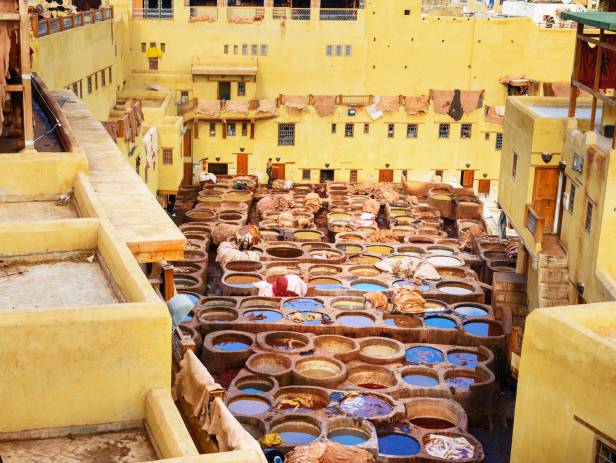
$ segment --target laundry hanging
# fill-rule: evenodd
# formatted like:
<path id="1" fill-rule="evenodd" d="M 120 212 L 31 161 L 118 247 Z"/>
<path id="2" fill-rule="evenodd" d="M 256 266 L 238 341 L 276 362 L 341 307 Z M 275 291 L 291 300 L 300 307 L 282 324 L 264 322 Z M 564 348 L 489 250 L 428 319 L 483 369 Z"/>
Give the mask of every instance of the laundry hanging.
<path id="1" fill-rule="evenodd" d="M 421 112 L 427 112 L 429 108 L 429 97 L 425 95 L 419 96 L 405 96 L 405 110 L 408 116 L 415 115 Z"/>

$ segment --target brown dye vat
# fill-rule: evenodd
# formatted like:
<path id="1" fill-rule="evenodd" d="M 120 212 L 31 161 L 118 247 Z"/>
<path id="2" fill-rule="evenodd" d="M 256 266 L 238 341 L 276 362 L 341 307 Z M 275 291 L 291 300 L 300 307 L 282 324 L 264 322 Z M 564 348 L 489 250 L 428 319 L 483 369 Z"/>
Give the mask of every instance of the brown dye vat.
<path id="1" fill-rule="evenodd" d="M 350 233 L 342 233 L 337 236 L 337 242 L 345 242 L 350 241 L 357 242 L 361 242 L 365 239 L 362 235 Z M 336 247 L 346 252 L 353 252 L 348 250 L 352 245 L 337 245 Z M 357 252 L 361 252 L 362 246 L 355 246 L 361 251 L 354 251 Z"/>
<path id="2" fill-rule="evenodd" d="M 262 279 L 259 275 L 243 273 L 233 274 L 227 276 L 223 281 L 228 285 L 236 287 L 245 287 L 248 285 L 252 285 L 252 283 L 256 283 Z"/>
<path id="3" fill-rule="evenodd" d="M 398 383 L 395 375 L 386 369 L 381 367 L 371 366 L 358 366 L 360 367 L 351 368 L 348 373 L 347 380 L 356 386 L 366 389 L 386 389 L 394 386 Z"/>
<path id="4" fill-rule="evenodd" d="M 430 398 L 415 398 L 407 402 L 406 407 L 406 413 L 408 421 L 418 427 L 430 430 L 439 430 L 455 428 L 463 429 L 467 429 L 467 423 L 466 414 L 463 408 L 456 402 Z"/>
<path id="5" fill-rule="evenodd" d="M 316 265 L 309 268 L 310 275 L 317 276 L 329 276 L 338 274 L 342 271 L 340 267 L 331 266 L 323 265 Z"/>
<path id="6" fill-rule="evenodd" d="M 488 267 L 494 272 L 501 272 L 510 273 L 515 272 L 516 264 L 510 261 L 503 261 L 495 260 L 488 263 Z"/>
<path id="7" fill-rule="evenodd" d="M 186 212 L 186 217 L 188 222 L 212 222 L 216 220 L 216 216 L 215 212 L 210 210 L 204 209 L 194 209 Z"/>
<path id="8" fill-rule="evenodd" d="M 348 272 L 353 276 L 362 277 L 374 277 L 380 275 L 381 271 L 377 268 L 373 266 L 356 266 L 349 268 Z"/>
<path id="9" fill-rule="evenodd" d="M 300 385 L 309 385 L 333 388 L 344 380 L 346 373 L 346 367 L 339 361 L 332 358 L 316 356 L 296 361 L 293 371 L 294 383 Z"/>
<path id="10" fill-rule="evenodd" d="M 351 310 L 362 310 L 366 309 L 365 300 L 361 297 L 341 297 L 330 300 L 330 306 L 335 309 L 348 311 Z"/>
<path id="11" fill-rule="evenodd" d="M 196 263 L 188 262 L 176 261 L 172 261 L 168 263 L 174 266 L 174 274 L 195 274 L 199 275 L 203 273 L 204 269 L 202 266 Z"/>
<path id="12" fill-rule="evenodd" d="M 226 264 L 225 268 L 227 271 L 238 272 L 257 272 L 262 270 L 263 266 L 260 262 L 248 261 L 233 261 L 235 262 L 230 262 Z"/>
<path id="13" fill-rule="evenodd" d="M 300 267 L 296 264 L 292 263 L 275 263 L 267 265 L 267 272 L 268 276 L 274 276 L 283 274 L 285 275 L 290 273 L 297 274 L 301 273 Z"/>
<path id="14" fill-rule="evenodd" d="M 177 262 L 184 262 L 182 261 L 197 263 L 204 264 L 208 261 L 208 256 L 206 252 L 199 250 L 184 250 L 184 257 L 182 260 Z"/>
<path id="15" fill-rule="evenodd" d="M 231 212 L 224 212 L 226 213 L 222 213 L 218 214 L 218 219 L 224 221 L 239 221 L 243 219 L 243 218 L 242 214 Z"/>
<path id="16" fill-rule="evenodd" d="M 188 275 L 174 275 L 174 284 L 177 289 L 186 290 L 193 290 L 199 292 L 204 292 L 204 286 L 203 282 L 199 279 L 195 277 Z"/>
<path id="17" fill-rule="evenodd" d="M 285 374 L 291 369 L 292 365 L 291 359 L 281 354 L 267 353 L 257 354 L 250 357 L 246 363 L 247 368 L 254 373 L 275 376 L 279 376 Z"/>
<path id="18" fill-rule="evenodd" d="M 238 312 L 234 309 L 223 307 L 210 307 L 200 311 L 197 316 L 199 321 L 204 323 L 219 322 L 228 322 L 236 320 L 238 317 Z"/>
<path id="19" fill-rule="evenodd" d="M 359 349 L 357 341 L 346 337 L 334 335 L 325 335 L 323 336 L 319 336 L 315 338 L 314 343 L 315 348 L 319 349 L 333 355 L 336 358 L 345 362 L 350 360 L 355 357 Z"/>
<path id="20" fill-rule="evenodd" d="M 280 303 L 278 299 L 261 297 L 255 296 L 257 297 L 251 297 L 243 298 L 240 302 L 240 309 L 271 309 L 278 310 L 280 306 Z"/>
<path id="21" fill-rule="evenodd" d="M 506 253 L 504 252 L 498 251 L 492 250 L 494 251 L 485 251 L 482 253 L 483 257 L 487 260 L 492 260 L 507 261 L 509 260 Z"/>
<path id="22" fill-rule="evenodd" d="M 203 300 L 198 303 L 198 306 L 203 308 L 218 307 L 226 307 L 235 308 L 237 304 L 237 300 L 232 298 L 224 297 L 210 297 Z"/>
<path id="23" fill-rule="evenodd" d="M 329 394 L 324 390 L 310 387 L 298 386 L 292 386 L 279 389 L 275 396 L 275 408 L 277 409 L 295 413 L 309 413 L 316 410 L 320 410 L 326 407 L 329 402 Z"/>
<path id="24" fill-rule="evenodd" d="M 269 248 L 266 252 L 270 255 L 277 258 L 284 259 L 296 259 L 302 256 L 303 254 L 302 250 L 297 248 L 289 247 L 275 247 Z"/>
<path id="25" fill-rule="evenodd" d="M 349 232 L 353 231 L 353 227 L 351 225 L 345 224 L 332 224 L 330 228 L 331 231 L 335 233 L 340 233 Z"/>
<path id="26" fill-rule="evenodd" d="M 263 240 L 269 242 L 278 241 L 281 236 L 280 232 L 277 230 L 269 230 L 261 228 L 260 231 Z M 275 227 L 278 225 L 275 223 L 273 223 L 273 227 Z"/>
<path id="27" fill-rule="evenodd" d="M 294 332 L 276 332 L 267 334 L 264 338 L 264 345 L 263 347 L 283 352 L 292 352 L 304 349 L 309 344 L 309 340 L 307 336 Z"/>
<path id="28" fill-rule="evenodd" d="M 457 267 L 441 267 L 438 271 L 442 278 L 448 280 L 461 280 L 465 279 L 467 274 L 466 269 Z"/>
<path id="29" fill-rule="evenodd" d="M 405 237 L 405 242 L 410 243 L 425 243 L 432 244 L 436 243 L 436 241 L 433 237 L 427 236 L 415 235 L 417 236 L 410 236 L 406 238 Z"/>
<path id="30" fill-rule="evenodd" d="M 410 253 L 425 254 L 426 251 L 422 248 L 417 246 L 401 246 L 397 249 L 399 253 Z"/>

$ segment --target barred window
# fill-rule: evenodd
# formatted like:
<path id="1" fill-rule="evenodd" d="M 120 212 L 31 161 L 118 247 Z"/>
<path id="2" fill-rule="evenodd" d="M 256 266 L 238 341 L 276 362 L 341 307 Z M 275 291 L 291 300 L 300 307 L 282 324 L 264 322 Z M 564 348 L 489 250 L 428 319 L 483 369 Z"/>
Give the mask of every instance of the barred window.
<path id="1" fill-rule="evenodd" d="M 154 57 L 150 58 L 149 59 L 149 70 L 158 70 L 158 58 Z"/>
<path id="2" fill-rule="evenodd" d="M 291 146 L 295 144 L 295 123 L 280 123 L 278 126 L 278 145 L 283 146 Z"/>
<path id="3" fill-rule="evenodd" d="M 229 52 L 229 45 L 225 44 L 223 47 L 223 52 L 224 54 L 228 54 Z"/>
<path id="4" fill-rule="evenodd" d="M 576 186 L 572 183 L 571 185 L 569 197 L 568 211 L 573 214 L 574 208 L 575 199 L 576 191 Z"/>
<path id="5" fill-rule="evenodd" d="M 333 46 L 331 45 L 327 45 L 326 48 L 326 55 L 328 56 L 332 56 L 333 54 Z"/>
<path id="6" fill-rule="evenodd" d="M 228 123 L 226 132 L 227 136 L 236 136 L 236 124 L 234 123 Z"/>
<path id="7" fill-rule="evenodd" d="M 616 463 L 616 449 L 613 448 L 606 444 L 602 441 L 598 440 L 596 450 L 596 463 Z"/>
<path id="8" fill-rule="evenodd" d="M 260 50 L 260 54 L 263 56 L 267 56 L 268 54 L 268 45 L 266 44 L 261 44 Z"/>
<path id="9" fill-rule="evenodd" d="M 244 82 L 238 82 L 237 91 L 237 95 L 240 96 L 245 96 L 246 92 L 246 87 Z"/>
<path id="10" fill-rule="evenodd" d="M 394 138 L 395 130 L 395 125 L 393 124 L 388 124 L 387 134 L 388 138 Z"/>
<path id="11" fill-rule="evenodd" d="M 146 44 L 147 43 L 143 42 L 141 44 L 141 52 L 144 53 L 146 52 Z"/>
<path id="12" fill-rule="evenodd" d="M 93 89 L 92 82 L 92 78 L 93 77 L 89 76 L 87 78 L 87 93 L 90 94 L 91 94 Z"/>
<path id="13" fill-rule="evenodd" d="M 367 123 L 365 123 L 364 126 L 364 134 L 369 134 L 370 129 L 370 125 Z"/>
<path id="14" fill-rule="evenodd" d="M 251 54 L 253 55 L 257 55 L 258 53 L 258 45 L 256 44 L 252 44 L 251 50 Z"/>
<path id="15" fill-rule="evenodd" d="M 242 47 L 242 55 L 248 55 L 248 53 L 249 49 L 247 44 L 243 44 Z"/>
<path id="16" fill-rule="evenodd" d="M 349 57 L 350 56 L 352 55 L 352 46 L 350 45 L 346 45 L 345 48 L 345 56 Z"/>
<path id="17" fill-rule="evenodd" d="M 78 90 L 78 83 L 76 82 L 72 84 L 72 90 L 74 94 L 78 96 L 79 95 Z"/>
<path id="18" fill-rule="evenodd" d="M 305 181 L 310 181 L 311 179 L 311 171 L 307 169 L 303 169 L 305 170 L 302 170 L 302 180 Z"/>
<path id="19" fill-rule="evenodd" d="M 502 150 L 503 142 L 503 135 L 502 133 L 498 133 L 496 134 L 495 149 L 498 150 Z"/>
<path id="20" fill-rule="evenodd" d="M 345 137 L 353 137 L 354 135 L 354 124 L 350 123 L 346 123 L 348 124 L 345 124 Z"/>
<path id="21" fill-rule="evenodd" d="M 336 45 L 335 49 L 336 51 L 336 56 L 342 56 L 342 49 L 343 49 L 342 45 Z"/>
<path id="22" fill-rule="evenodd" d="M 162 42 L 160 44 L 160 48 L 162 52 L 165 52 L 166 50 L 166 43 Z"/>
<path id="23" fill-rule="evenodd" d="M 173 149 L 171 148 L 164 148 L 162 149 L 163 159 L 163 164 L 165 165 L 169 165 L 173 164 Z"/>
<path id="24" fill-rule="evenodd" d="M 242 122 L 241 127 L 242 136 L 247 136 L 248 134 L 248 123 L 246 122 Z"/>
<path id="25" fill-rule="evenodd" d="M 472 125 L 467 123 L 463 123 L 462 125 L 461 123 L 460 137 L 463 139 L 470 139 L 472 134 Z"/>
<path id="26" fill-rule="evenodd" d="M 358 170 L 352 169 L 354 170 L 350 170 L 350 174 L 349 181 L 351 183 L 357 183 L 358 179 Z"/>
<path id="27" fill-rule="evenodd" d="M 449 138 L 450 126 L 450 124 L 446 123 L 441 123 L 440 125 L 439 123 L 439 128 L 438 137 L 444 139 Z"/>
<path id="28" fill-rule="evenodd" d="M 408 124 L 407 127 L 407 138 L 417 138 L 418 134 L 418 124 Z"/>
<path id="29" fill-rule="evenodd" d="M 209 125 L 209 135 L 212 137 L 216 136 L 216 123 L 214 122 L 210 122 Z"/>
<path id="30" fill-rule="evenodd" d="M 336 133 L 337 125 L 334 123 L 332 123 L 331 126 L 331 133 L 334 134 Z"/>
<path id="31" fill-rule="evenodd" d="M 233 48 L 233 52 L 236 56 L 238 54 L 239 50 L 239 49 L 238 45 L 234 45 Z"/>
<path id="32" fill-rule="evenodd" d="M 187 91 L 181 91 L 180 96 L 180 100 L 182 104 L 184 104 L 188 103 L 189 99 L 189 92 Z"/>

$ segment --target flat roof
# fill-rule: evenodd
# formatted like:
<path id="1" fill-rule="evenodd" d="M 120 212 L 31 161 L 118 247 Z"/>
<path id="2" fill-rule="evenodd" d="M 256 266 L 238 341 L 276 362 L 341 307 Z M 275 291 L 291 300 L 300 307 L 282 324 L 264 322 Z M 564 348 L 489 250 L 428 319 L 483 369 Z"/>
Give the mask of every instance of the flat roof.
<path id="1" fill-rule="evenodd" d="M 574 21 L 586 25 L 605 30 L 616 31 L 616 13 L 604 12 L 562 12 L 560 16 L 564 19 Z"/>
<path id="2" fill-rule="evenodd" d="M 534 104 L 528 104 L 527 107 L 538 116 L 543 118 L 558 119 L 568 119 L 568 106 Z M 591 114 L 591 107 L 577 107 L 576 109 L 575 118 L 582 120 L 590 120 Z M 596 115 L 595 120 L 597 122 L 601 120 L 602 111 L 602 107 L 598 106 L 596 110 Z"/>

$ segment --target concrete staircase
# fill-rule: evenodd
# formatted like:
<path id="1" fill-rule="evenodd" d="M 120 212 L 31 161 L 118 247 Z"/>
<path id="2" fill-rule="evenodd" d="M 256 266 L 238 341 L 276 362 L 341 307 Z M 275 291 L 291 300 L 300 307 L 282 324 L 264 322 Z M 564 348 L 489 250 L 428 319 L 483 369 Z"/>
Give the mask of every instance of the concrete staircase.
<path id="1" fill-rule="evenodd" d="M 538 287 L 539 307 L 548 307 L 570 305 L 569 298 L 568 267 L 567 257 L 566 253 L 555 255 L 541 253 L 538 266 Z"/>

